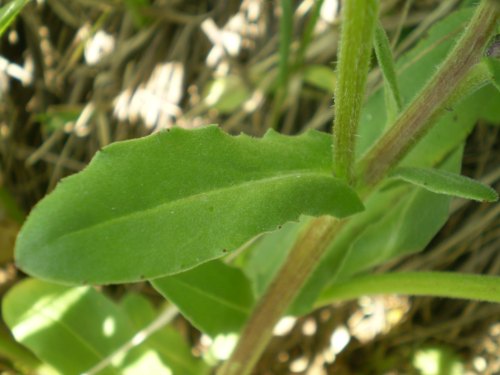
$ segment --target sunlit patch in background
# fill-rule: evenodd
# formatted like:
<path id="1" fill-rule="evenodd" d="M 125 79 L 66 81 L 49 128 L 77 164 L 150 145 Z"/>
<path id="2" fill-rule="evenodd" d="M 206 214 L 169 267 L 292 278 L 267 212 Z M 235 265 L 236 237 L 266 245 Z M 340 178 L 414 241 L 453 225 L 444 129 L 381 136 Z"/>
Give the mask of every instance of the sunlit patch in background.
<path id="1" fill-rule="evenodd" d="M 490 325 L 486 335 L 482 337 L 477 347 L 479 355 L 475 356 L 472 362 L 473 367 L 477 372 L 477 374 L 484 374 L 487 368 L 491 374 L 500 374 L 500 353 L 499 349 L 500 337 L 500 322 L 496 322 Z"/>
<path id="2" fill-rule="evenodd" d="M 98 64 L 101 60 L 112 52 L 115 47 L 115 38 L 110 34 L 102 30 L 98 30 L 94 35 L 89 38 L 85 44 L 84 55 L 86 62 L 90 65 L 94 65 Z"/>
<path id="3" fill-rule="evenodd" d="M 302 356 L 290 362 L 290 371 L 294 373 L 301 373 L 306 370 L 309 364 L 309 358 L 306 356 Z"/>
<path id="4" fill-rule="evenodd" d="M 443 346 L 437 346 L 435 347 L 424 348 L 416 351 L 412 361 L 415 368 L 419 370 L 421 375 L 464 375 L 464 370 L 463 365 L 458 356 L 448 348 Z"/>
<path id="5" fill-rule="evenodd" d="M 310 317 L 311 318 L 306 319 L 302 326 L 302 333 L 306 336 L 313 336 L 317 331 L 317 324 L 314 318 Z"/>
<path id="6" fill-rule="evenodd" d="M 214 45 L 206 58 L 206 62 L 208 66 L 213 68 L 218 66 L 218 65 L 222 67 L 220 73 L 227 73 L 228 65 L 226 64 L 220 64 L 225 54 L 235 57 L 239 52 L 241 47 L 241 35 L 234 30 L 241 29 L 243 22 L 243 18 L 241 14 L 237 14 L 231 18 L 223 29 L 219 29 L 213 19 L 209 18 L 204 21 L 200 26 L 209 39 Z"/>
<path id="7" fill-rule="evenodd" d="M 293 328 L 295 324 L 297 319 L 294 317 L 290 316 L 286 316 L 282 318 L 281 318 L 274 328 L 273 333 L 276 336 L 284 336 L 288 334 Z"/>
<path id="8" fill-rule="evenodd" d="M 205 335 L 202 336 L 203 343 L 208 346 L 203 358 L 208 365 L 214 365 L 229 358 L 237 343 L 239 335 L 235 333 L 225 334 L 215 336 L 213 339 Z"/>
<path id="9" fill-rule="evenodd" d="M 131 362 L 122 370 L 121 374 L 126 375 L 149 374 L 174 375 L 169 367 L 165 366 L 156 352 L 152 350 L 147 350 Z M 124 359 L 122 357 L 119 361 L 112 361 L 116 365 Z"/>
<path id="10" fill-rule="evenodd" d="M 170 128 L 174 125 L 175 121 L 182 113 L 179 104 L 183 96 L 184 65 L 178 62 L 167 62 L 156 66 L 147 82 L 139 85 L 134 91 L 127 89 L 123 91 L 115 98 L 114 105 L 114 115 L 121 121 L 128 121 L 132 123 L 136 123 L 141 120 L 148 128 L 158 130 Z"/>
<path id="11" fill-rule="evenodd" d="M 108 337 L 112 336 L 115 332 L 116 327 L 116 323 L 113 317 L 108 317 L 103 321 L 102 328 L 102 329 L 104 336 Z"/>
<path id="12" fill-rule="evenodd" d="M 330 347 L 334 355 L 338 355 L 348 344 L 351 338 L 351 336 L 346 326 L 343 325 L 336 328 L 332 334 L 330 340 Z"/>
<path id="13" fill-rule="evenodd" d="M 15 337 L 19 341 L 27 340 L 26 338 L 54 324 L 54 322 L 61 320 L 64 314 L 86 294 L 89 287 L 75 287 L 77 288 L 72 288 L 55 299 L 53 296 L 48 296 L 40 299 L 27 311 L 25 315 L 19 318 L 20 323 L 13 327 L 12 331 Z"/>
<path id="14" fill-rule="evenodd" d="M 3 94 L 8 90 L 9 86 L 8 77 L 15 79 L 22 83 L 25 87 L 31 84 L 33 80 L 33 61 L 30 55 L 25 59 L 25 63 L 23 66 L 11 62 L 4 57 L 0 56 L 0 99 L 2 98 Z"/>
<path id="15" fill-rule="evenodd" d="M 348 321 L 349 330 L 353 336 L 361 342 L 368 342 L 374 339 L 377 335 L 386 333 L 393 327 L 402 321 L 411 306 L 407 297 L 386 295 L 388 296 L 363 297 L 358 300 L 359 308 L 356 312 L 352 314 Z"/>

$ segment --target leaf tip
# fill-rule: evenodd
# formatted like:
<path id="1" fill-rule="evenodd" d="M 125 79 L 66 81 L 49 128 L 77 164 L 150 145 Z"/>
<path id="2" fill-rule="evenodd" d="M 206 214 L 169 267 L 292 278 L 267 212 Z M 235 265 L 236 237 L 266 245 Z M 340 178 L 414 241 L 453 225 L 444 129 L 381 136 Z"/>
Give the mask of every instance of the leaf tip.
<path id="1" fill-rule="evenodd" d="M 498 201 L 499 197 L 498 192 L 494 189 L 488 186 L 489 190 L 488 194 L 485 194 L 484 201 L 489 202 L 494 202 Z"/>

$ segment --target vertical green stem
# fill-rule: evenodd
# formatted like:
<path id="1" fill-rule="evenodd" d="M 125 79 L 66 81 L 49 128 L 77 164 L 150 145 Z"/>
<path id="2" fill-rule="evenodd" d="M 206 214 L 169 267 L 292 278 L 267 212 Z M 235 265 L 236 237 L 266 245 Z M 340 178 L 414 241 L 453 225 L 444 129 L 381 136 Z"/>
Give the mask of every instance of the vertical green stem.
<path id="1" fill-rule="evenodd" d="M 279 55 L 279 70 L 278 83 L 279 87 L 283 87 L 287 85 L 289 70 L 289 64 L 290 46 L 292 41 L 293 23 L 293 17 L 292 4 L 291 0 L 281 0 L 281 10 L 282 12 L 280 20 L 280 32 Z"/>
<path id="2" fill-rule="evenodd" d="M 338 78 L 335 93 L 335 116 L 333 134 L 334 175 L 350 183 L 352 179 L 355 156 L 355 144 L 357 127 L 359 122 L 361 107 L 363 102 L 365 87 L 370 61 L 373 37 L 376 22 L 378 15 L 378 0 L 350 0 L 344 2 L 343 19 L 339 49 Z"/>
<path id="3" fill-rule="evenodd" d="M 391 168 L 395 166 L 418 141 L 422 138 L 433 123 L 432 119 L 443 107 L 458 85 L 464 78 L 472 67 L 480 61 L 482 54 L 499 19 L 499 7 L 495 0 L 483 0 L 479 6 L 467 28 L 455 47 L 436 73 L 417 96 L 397 119 L 395 123 L 390 129 L 363 158 L 360 162 L 359 169 L 360 182 L 362 186 L 372 186 L 379 182 Z"/>
<path id="4" fill-rule="evenodd" d="M 294 66 L 294 68 L 300 68 L 304 62 L 307 48 L 312 40 L 313 32 L 320 14 L 321 8 L 323 4 L 324 0 L 316 0 L 312 9 L 304 30 L 302 36 L 300 45 L 297 54 Z"/>
<path id="5" fill-rule="evenodd" d="M 324 216 L 313 220 L 292 249 L 284 264 L 260 301 L 254 310 L 241 335 L 240 340 L 231 357 L 219 371 L 217 375 L 249 375 L 272 336 L 272 331 L 275 325 L 284 314 L 300 290 L 304 282 L 315 268 L 337 232 L 343 226 L 343 222 L 338 221 L 330 217 Z"/>
<path id="6" fill-rule="evenodd" d="M 293 19 L 292 0 L 280 0 L 281 12 L 282 12 L 279 23 L 279 28 L 280 32 L 279 37 L 279 55 L 278 78 L 273 107 L 273 111 L 271 119 L 271 127 L 275 129 L 278 127 L 278 121 L 280 116 L 281 108 L 285 100 L 289 77 L 289 63 L 290 47 L 292 42 L 293 26 Z"/>

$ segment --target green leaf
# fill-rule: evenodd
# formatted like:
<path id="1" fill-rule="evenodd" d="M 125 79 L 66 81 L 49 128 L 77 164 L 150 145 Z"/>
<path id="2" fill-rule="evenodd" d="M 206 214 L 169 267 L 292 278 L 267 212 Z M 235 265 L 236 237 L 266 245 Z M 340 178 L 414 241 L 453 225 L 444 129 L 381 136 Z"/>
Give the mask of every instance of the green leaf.
<path id="1" fill-rule="evenodd" d="M 348 252 L 336 277 L 335 281 L 345 280 L 353 275 L 396 257 L 422 250 L 446 222 L 449 216 L 450 197 L 437 194 L 421 188 L 413 188 L 400 198 L 397 204 L 392 203 L 392 209 L 388 209 L 385 215 L 368 225 L 360 235 L 350 244 Z M 451 156 L 440 168 L 450 171 L 459 171 L 462 155 L 462 148 Z M 387 201 L 387 207 L 391 203 Z"/>
<path id="2" fill-rule="evenodd" d="M 391 294 L 419 295 L 424 296 L 436 296 L 448 298 L 459 298 L 500 303 L 500 277 L 452 272 L 398 272 L 393 273 L 359 276 L 347 281 L 334 284 L 325 289 L 318 300 L 317 306 L 329 304 L 338 301 L 353 299 L 368 295 Z"/>
<path id="3" fill-rule="evenodd" d="M 3 6 L 0 10 L 0 37 L 15 19 L 22 9 L 30 0 L 13 0 Z"/>
<path id="4" fill-rule="evenodd" d="M 389 123 L 394 120 L 401 109 L 402 105 L 402 100 L 399 90 L 391 48 L 385 30 L 378 19 L 375 30 L 374 45 L 378 63 L 384 78 L 384 86 L 385 102 L 388 121 Z"/>
<path id="5" fill-rule="evenodd" d="M 472 130 L 478 119 L 484 119 L 496 123 L 500 123 L 500 92 L 490 85 L 481 89 L 468 98 L 465 99 L 443 116 L 438 122 L 411 152 L 401 162 L 400 166 L 423 167 L 431 167 L 439 164 L 457 147 L 465 142 L 465 140 Z"/>
<path id="6" fill-rule="evenodd" d="M 62 181 L 53 193 L 40 202 L 27 219 L 17 239 L 15 256 L 17 265 L 26 272 L 43 278 L 71 283 L 109 283 L 130 282 L 175 274 L 224 255 L 259 234 L 273 229 L 304 214 L 315 216 L 328 214 L 343 218 L 363 209 L 358 197 L 349 187 L 330 175 L 330 136 L 317 132 L 309 132 L 299 137 L 288 137 L 270 131 L 262 140 L 244 136 L 232 137 L 212 126 L 192 131 L 177 129 L 140 139 L 113 144 L 100 152 L 83 172 Z"/>
<path id="7" fill-rule="evenodd" d="M 498 195 L 495 190 L 490 187 L 468 177 L 440 170 L 429 168 L 402 167 L 396 169 L 390 176 L 396 178 L 423 188 L 432 192 L 479 201 L 485 201 L 492 202 L 498 200 Z"/>
<path id="8" fill-rule="evenodd" d="M 447 220 L 449 213 L 450 197 L 433 193 L 423 189 L 392 181 L 388 181 L 365 202 L 366 210 L 351 219 L 345 229 L 335 240 L 320 264 L 306 284 L 292 306 L 290 313 L 297 314 L 307 313 L 312 307 L 319 291 L 327 284 L 332 284 L 349 278 L 353 275 L 389 260 L 395 257 L 419 251 L 423 249 Z M 449 158 L 445 164 L 440 167 L 454 172 L 460 170 L 461 158 L 461 152 L 455 152 L 454 156 Z"/>
<path id="9" fill-rule="evenodd" d="M 493 77 L 492 82 L 499 91 L 500 89 L 500 60 L 497 58 L 483 58 L 486 63 Z"/>
<path id="10" fill-rule="evenodd" d="M 202 265 L 187 272 L 154 280 L 152 284 L 161 294 L 178 307 L 185 317 L 189 319 L 194 326 L 213 337 L 221 333 L 239 332 L 249 315 L 254 304 L 254 299 L 249 281 L 245 276 L 242 271 L 216 260 Z"/>
<path id="11" fill-rule="evenodd" d="M 250 98 L 251 93 L 243 80 L 239 76 L 233 75 L 229 75 L 218 78 L 211 82 L 206 86 L 204 98 L 206 104 L 211 107 L 216 109 L 223 114 L 228 114 L 233 112 L 242 106 L 244 102 Z"/>
<path id="12" fill-rule="evenodd" d="M 68 287 L 49 283 L 34 279 L 26 279 L 18 284 L 8 292 L 3 301 L 3 316 L 17 341 L 28 347 L 41 359 L 45 361 L 63 374 L 81 374 L 112 353 L 121 345 L 133 336 L 134 329 L 127 316 L 114 304 L 91 287 Z M 101 371 L 99 375 L 112 374 L 123 374 L 118 364 Z"/>
<path id="13" fill-rule="evenodd" d="M 170 326 L 165 326 L 155 332 L 140 345 L 146 347 L 158 356 L 173 374 L 198 375 L 207 374 L 209 369 L 201 360 L 194 358 L 191 352 L 191 348 L 177 330 Z M 150 301 L 140 294 L 134 293 L 128 293 L 120 302 L 121 308 L 127 313 L 135 328 L 139 331 L 146 327 L 157 318 L 158 312 L 152 305 Z M 144 371 L 140 374 L 153 373 L 150 367 Z"/>
<path id="14" fill-rule="evenodd" d="M 253 291 L 258 298 L 263 294 L 267 287 L 274 277 L 280 266 L 284 261 L 289 251 L 297 239 L 299 231 L 298 229 L 309 222 L 310 218 L 306 217 L 302 217 L 299 223 L 287 223 L 281 228 L 273 232 L 260 237 L 253 243 L 248 248 L 245 252 L 246 259 L 244 259 L 242 269 L 251 281 Z"/>
<path id="15" fill-rule="evenodd" d="M 441 63 L 452 47 L 473 13 L 473 9 L 465 9 L 451 14 L 440 22 L 436 23 L 413 49 L 399 59 L 396 64 L 396 70 L 403 106 L 409 102 L 435 72 L 435 67 Z M 357 155 L 361 156 L 375 141 L 383 133 L 387 121 L 385 111 L 383 90 L 378 90 L 370 99 L 363 108 L 357 143 Z M 456 138 L 454 132 L 450 132 L 447 136 L 455 142 L 452 148 L 456 147 Z M 446 116 L 451 118 L 453 114 Z M 475 108 L 473 113 L 478 112 Z M 451 151 L 447 147 L 447 152 Z"/>

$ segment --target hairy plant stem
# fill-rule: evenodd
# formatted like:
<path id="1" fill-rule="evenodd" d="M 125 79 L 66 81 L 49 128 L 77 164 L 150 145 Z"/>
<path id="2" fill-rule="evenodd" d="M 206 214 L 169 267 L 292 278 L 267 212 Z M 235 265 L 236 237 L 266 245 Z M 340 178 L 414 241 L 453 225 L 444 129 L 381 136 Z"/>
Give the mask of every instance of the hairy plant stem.
<path id="1" fill-rule="evenodd" d="M 452 93 L 473 66 L 479 62 L 499 18 L 498 6 L 494 0 L 483 0 L 478 7 L 473 17 L 461 38 L 436 73 L 425 86 L 422 90 L 397 119 L 395 123 L 389 130 L 362 159 L 359 164 L 357 174 L 360 187 L 375 186 L 408 152 L 426 133 L 433 124 L 432 117 L 443 108 Z"/>
<path id="2" fill-rule="evenodd" d="M 304 232 L 300 235 L 285 262 L 252 313 L 251 317 L 241 335 L 241 339 L 231 357 L 219 371 L 217 375 L 249 375 L 271 338 L 273 328 L 278 321 L 285 313 L 288 307 L 293 301 L 302 286 L 316 266 L 330 244 L 334 236 L 345 223 L 328 216 L 313 219 Z"/>
<path id="3" fill-rule="evenodd" d="M 494 28 L 498 15 L 498 10 L 494 1 L 483 0 L 477 9 L 466 31 L 455 48 L 428 84 L 402 114 L 388 133 L 380 139 L 362 162 L 359 175 L 362 181 L 360 192 L 365 199 L 384 176 L 416 142 L 415 137 L 421 134 L 417 131 L 432 125 L 429 121 L 452 100 L 458 99 L 457 94 L 468 92 L 480 86 L 480 82 L 484 82 L 484 70 L 479 70 L 471 75 L 467 73 L 481 59 L 481 54 Z M 218 371 L 218 375 L 249 375 L 272 336 L 272 329 L 286 311 L 320 261 L 335 236 L 346 224 L 347 220 L 341 221 L 325 216 L 313 220 L 300 236 L 283 265 L 254 310 L 231 357 Z M 377 166 L 377 158 L 381 158 L 382 167 Z M 402 132 L 401 137 L 394 129 Z M 399 149 L 402 143 L 404 152 Z"/>
<path id="4" fill-rule="evenodd" d="M 343 18 L 338 56 L 339 60 L 337 72 L 337 83 L 335 91 L 335 97 L 333 139 L 333 169 L 335 176 L 351 183 L 354 170 L 356 133 L 360 117 L 370 60 L 376 22 L 378 17 L 378 0 L 351 0 L 344 3 Z"/>

